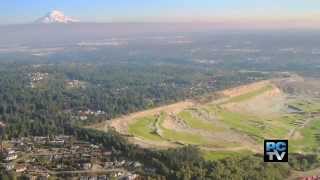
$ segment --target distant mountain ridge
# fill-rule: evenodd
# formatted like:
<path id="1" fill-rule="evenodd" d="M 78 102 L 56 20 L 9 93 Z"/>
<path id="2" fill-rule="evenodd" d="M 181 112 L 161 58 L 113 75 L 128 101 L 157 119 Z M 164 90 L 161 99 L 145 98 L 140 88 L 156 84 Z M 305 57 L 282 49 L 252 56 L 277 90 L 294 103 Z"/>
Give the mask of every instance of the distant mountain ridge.
<path id="1" fill-rule="evenodd" d="M 73 18 L 66 16 L 65 16 L 63 12 L 57 10 L 53 10 L 46 15 L 36 20 L 35 23 L 46 24 L 62 24 L 75 23 L 80 21 Z"/>

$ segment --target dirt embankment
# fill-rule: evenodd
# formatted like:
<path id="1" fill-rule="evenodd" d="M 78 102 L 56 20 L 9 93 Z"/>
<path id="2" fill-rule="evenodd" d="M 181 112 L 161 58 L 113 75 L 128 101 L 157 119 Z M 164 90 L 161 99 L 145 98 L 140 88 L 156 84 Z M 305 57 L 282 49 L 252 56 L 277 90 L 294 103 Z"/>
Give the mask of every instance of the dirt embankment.
<path id="1" fill-rule="evenodd" d="M 228 89 L 221 91 L 221 94 L 228 97 L 234 97 L 242 95 L 253 91 L 258 90 L 264 87 L 269 84 L 270 84 L 270 81 L 268 80 L 264 80 L 266 81 L 261 81 L 245 85 L 239 86 L 234 88 Z"/>
<path id="2" fill-rule="evenodd" d="M 212 123 L 216 126 L 222 127 L 223 130 L 219 131 L 219 130 L 213 132 L 205 131 L 201 129 L 194 129 L 185 124 L 185 122 L 178 117 L 178 113 L 186 109 L 198 107 L 205 104 L 218 102 L 224 99 L 227 99 L 255 91 L 256 91 L 269 85 L 275 86 L 270 90 L 265 92 L 258 96 L 246 101 L 236 103 L 232 105 L 232 103 L 226 104 L 228 109 L 234 111 L 241 111 L 253 113 L 256 112 L 259 114 L 269 114 L 275 110 L 275 104 L 282 104 L 283 98 L 281 91 L 270 81 L 266 80 L 225 90 L 217 92 L 223 96 L 219 99 L 214 99 L 209 102 L 202 104 L 197 103 L 193 101 L 184 101 L 173 104 L 134 113 L 97 124 L 89 127 L 103 131 L 107 131 L 111 127 L 115 128 L 120 133 L 124 135 L 130 135 L 128 131 L 130 125 L 140 118 L 155 115 L 161 112 L 165 112 L 167 115 L 162 124 L 163 128 L 195 135 L 199 135 L 209 142 L 213 141 L 212 144 L 205 145 L 202 147 L 215 151 L 225 150 L 234 151 L 245 149 L 249 149 L 258 152 L 262 151 L 250 137 L 234 131 L 223 125 L 219 126 L 219 122 L 215 119 L 214 115 L 205 114 L 208 123 Z M 147 148 L 161 148 L 176 147 L 177 144 L 167 141 L 162 141 L 156 142 L 136 137 L 128 138 L 134 143 Z M 216 144 L 216 142 L 224 142 L 226 145 L 220 147 L 220 143 Z M 260 107 L 256 107 L 258 103 Z M 212 121 L 213 117 L 216 121 Z"/>
<path id="3" fill-rule="evenodd" d="M 271 118 L 272 117 L 277 116 L 281 113 L 285 106 L 286 102 L 286 95 L 276 86 L 272 84 L 270 84 L 273 88 L 257 96 L 242 102 L 232 103 L 230 103 L 223 106 L 232 111 L 241 113 L 245 113 L 254 115 L 258 117 L 267 117 Z"/>
<path id="4" fill-rule="evenodd" d="M 190 108 L 197 105 L 196 104 L 196 103 L 190 100 L 186 100 L 188 101 L 184 101 L 169 105 L 167 105 L 148 110 L 138 112 L 116 118 L 112 120 L 103 122 L 89 127 L 90 128 L 99 129 L 97 130 L 107 131 L 108 128 L 111 127 L 115 128 L 117 131 L 123 134 L 128 134 L 128 128 L 129 124 L 135 122 L 136 119 L 147 116 L 154 115 L 160 112 L 166 112 L 164 113 L 174 115 L 184 110 L 185 109 Z M 270 80 L 266 80 L 264 81 L 257 82 L 250 84 L 241 86 L 234 88 L 229 89 L 219 92 L 221 94 L 226 97 L 233 97 L 237 96 L 257 90 L 261 88 L 262 88 L 268 84 L 270 84 Z M 169 121 L 165 121 L 166 123 Z"/>
<path id="5" fill-rule="evenodd" d="M 281 90 L 288 94 L 293 95 L 303 96 L 310 97 L 320 97 L 320 81 L 319 79 L 309 78 L 305 78 L 298 76 L 294 76 L 296 77 L 282 79 L 275 81 L 275 82 Z"/>
<path id="6" fill-rule="evenodd" d="M 128 134 L 128 125 L 131 123 L 135 122 L 135 120 L 139 118 L 157 114 L 157 113 L 164 112 L 167 114 L 176 114 L 181 111 L 187 108 L 194 106 L 194 103 L 191 101 L 184 101 L 173 104 L 164 106 L 148 110 L 138 112 L 134 113 L 124 116 L 108 121 L 100 123 L 96 125 L 89 127 L 100 130 L 107 131 L 108 127 L 112 127 L 116 129 L 119 132 L 123 134 Z"/>

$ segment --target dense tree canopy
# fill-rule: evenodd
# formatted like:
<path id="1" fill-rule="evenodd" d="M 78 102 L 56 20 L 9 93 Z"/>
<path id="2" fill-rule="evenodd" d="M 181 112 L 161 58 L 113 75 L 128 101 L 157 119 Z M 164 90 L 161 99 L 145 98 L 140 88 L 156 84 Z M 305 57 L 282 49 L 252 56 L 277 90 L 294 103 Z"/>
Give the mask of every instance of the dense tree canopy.
<path id="1" fill-rule="evenodd" d="M 147 176 L 155 178 L 180 179 L 238 179 L 242 177 L 246 179 L 281 179 L 289 174 L 288 167 L 276 164 L 266 164 L 262 162 L 262 157 L 250 156 L 242 159 L 238 158 L 225 159 L 221 161 L 207 162 L 202 158 L 198 148 L 191 146 L 175 149 L 160 151 L 144 149 L 128 143 L 126 139 L 113 130 L 106 133 L 82 128 L 83 123 L 93 123 L 95 119 L 85 122 L 81 122 L 71 117 L 75 114 L 70 113 L 82 109 L 102 110 L 106 112 L 104 119 L 109 119 L 124 114 L 188 98 L 192 98 L 206 93 L 256 80 L 251 77 L 263 79 L 264 75 L 252 73 L 239 73 L 233 72 L 216 75 L 210 72 L 199 69 L 180 68 L 173 66 L 163 68 L 139 66 L 133 66 L 129 68 L 103 65 L 99 66 L 76 64 L 67 65 L 43 65 L 35 67 L 28 64 L 6 64 L 0 67 L 0 120 L 7 125 L 5 129 L 4 137 L 8 139 L 18 137 L 34 135 L 39 136 L 49 136 L 59 134 L 70 134 L 80 139 L 103 145 L 121 156 L 143 162 L 148 167 L 155 168 L 155 172 L 142 172 Z M 30 87 L 30 76 L 32 72 L 48 73 L 48 78 L 37 83 L 35 87 Z M 86 87 L 76 88 L 67 88 L 65 82 L 69 80 L 77 80 L 85 82 Z"/>

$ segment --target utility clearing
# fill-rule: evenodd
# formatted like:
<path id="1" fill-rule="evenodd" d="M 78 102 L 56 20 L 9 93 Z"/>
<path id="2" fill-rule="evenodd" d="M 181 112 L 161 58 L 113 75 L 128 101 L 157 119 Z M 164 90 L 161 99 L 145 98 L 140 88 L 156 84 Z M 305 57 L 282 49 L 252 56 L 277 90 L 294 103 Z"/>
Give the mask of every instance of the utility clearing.
<path id="1" fill-rule="evenodd" d="M 135 113 L 112 120 L 97 124 L 91 127 L 99 130 L 106 131 L 111 127 L 116 129 L 120 133 L 129 137 L 131 142 L 146 148 L 161 148 L 178 147 L 184 145 L 196 145 L 202 150 L 205 158 L 209 160 L 218 159 L 231 156 L 241 156 L 252 153 L 263 153 L 263 139 L 289 139 L 289 151 L 301 153 L 312 153 L 319 152 L 320 148 L 320 81 L 313 79 L 304 79 L 298 76 L 288 77 L 290 78 L 275 79 L 262 81 L 225 90 L 217 93 L 222 97 L 205 103 L 189 100 L 170 105 Z"/>

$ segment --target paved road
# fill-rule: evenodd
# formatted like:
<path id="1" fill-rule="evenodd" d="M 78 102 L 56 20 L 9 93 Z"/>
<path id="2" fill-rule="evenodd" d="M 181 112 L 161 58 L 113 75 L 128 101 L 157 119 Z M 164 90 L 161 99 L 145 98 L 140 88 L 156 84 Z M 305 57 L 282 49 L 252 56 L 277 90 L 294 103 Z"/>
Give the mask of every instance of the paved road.
<path id="1" fill-rule="evenodd" d="M 128 172 L 123 169 L 118 168 L 116 169 L 110 169 L 94 170 L 83 170 L 67 171 L 50 171 L 49 173 L 53 175 L 66 174 L 100 174 L 114 172 L 121 172 L 125 173 Z"/>

